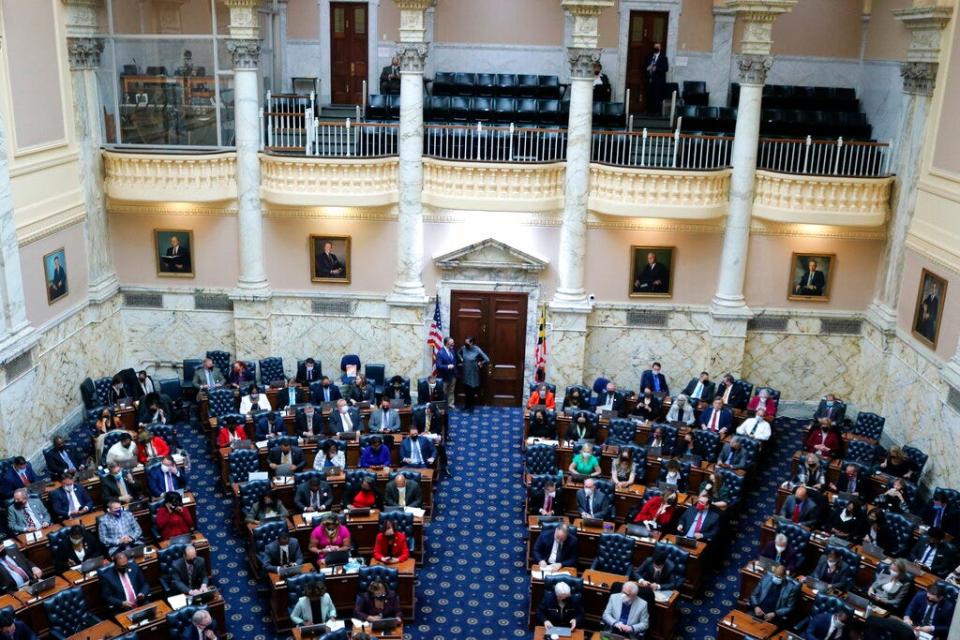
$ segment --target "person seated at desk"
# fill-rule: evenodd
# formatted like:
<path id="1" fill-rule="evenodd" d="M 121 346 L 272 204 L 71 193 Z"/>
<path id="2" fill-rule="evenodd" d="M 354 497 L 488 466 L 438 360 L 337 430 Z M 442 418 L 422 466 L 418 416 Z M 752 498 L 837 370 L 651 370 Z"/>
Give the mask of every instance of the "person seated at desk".
<path id="1" fill-rule="evenodd" d="M 369 431 L 373 433 L 384 432 L 399 432 L 401 427 L 400 418 L 398 410 L 391 408 L 389 399 L 383 399 L 379 409 L 375 409 L 370 413 L 369 420 Z"/>
<path id="2" fill-rule="evenodd" d="M 255 372 L 248 369 L 245 362 L 237 360 L 233 363 L 226 381 L 229 385 L 235 388 L 246 388 L 255 382 Z"/>
<path id="3" fill-rule="evenodd" d="M 309 584 L 304 591 L 303 595 L 298 599 L 290 615 L 291 620 L 296 627 L 318 624 L 324 624 L 336 620 L 337 612 L 333 602 L 323 582 Z"/>
<path id="4" fill-rule="evenodd" d="M 357 374 L 352 383 L 347 387 L 344 397 L 352 407 L 364 402 L 373 405 L 376 400 L 374 387 L 368 384 L 366 378 L 363 374 Z"/>
<path id="5" fill-rule="evenodd" d="M 570 586 L 564 582 L 557 582 L 552 590 L 546 590 L 538 607 L 538 622 L 544 626 L 548 637 L 554 627 L 568 628 L 573 630 L 581 627 L 584 617 L 584 612 L 581 599 L 573 600 Z"/>
<path id="6" fill-rule="evenodd" d="M 778 533 L 773 540 L 767 543 L 760 551 L 759 557 L 770 559 L 775 563 L 781 565 L 786 569 L 787 573 L 791 573 L 796 570 L 797 553 L 795 549 L 791 548 L 789 541 L 786 535 L 782 533 Z"/>
<path id="7" fill-rule="evenodd" d="M 191 618 L 191 622 L 183 631 L 179 640 L 217 640 L 216 624 L 209 612 L 205 609 L 200 609 L 195 612 Z"/>
<path id="8" fill-rule="evenodd" d="M 169 455 L 170 451 L 170 447 L 162 437 L 153 435 L 148 429 L 142 428 L 137 436 L 137 459 L 139 463 L 145 464 L 152 459 Z"/>
<path id="9" fill-rule="evenodd" d="M 182 556 L 173 562 L 170 572 L 171 581 L 175 591 L 180 594 L 192 596 L 207 591 L 209 579 L 204 559 L 198 556 L 196 549 L 192 544 L 188 544 L 184 549 Z"/>
<path id="10" fill-rule="evenodd" d="M 829 392 L 820 402 L 816 411 L 814 414 L 813 419 L 818 422 L 823 418 L 827 418 L 830 422 L 830 424 L 835 426 L 843 417 L 843 408 L 836 398 L 835 394 Z"/>
<path id="11" fill-rule="evenodd" d="M 268 464 L 271 471 L 275 472 L 282 466 L 288 467 L 291 475 L 302 470 L 305 465 L 305 457 L 301 448 L 288 441 L 284 441 L 271 449 L 268 455 Z"/>
<path id="12" fill-rule="evenodd" d="M 261 565 L 265 572 L 272 573 L 277 573 L 280 567 L 304 564 L 304 557 L 299 542 L 286 531 L 281 531 L 277 539 L 267 544 L 258 557 Z"/>
<path id="13" fill-rule="evenodd" d="M 639 418 L 648 423 L 655 421 L 660 416 L 661 405 L 660 401 L 653 393 L 650 389 L 644 389 L 643 393 L 636 399 L 636 404 L 630 414 Z"/>
<path id="14" fill-rule="evenodd" d="M 678 422 L 689 426 L 695 422 L 695 411 L 689 400 L 688 396 L 680 393 L 672 404 L 667 414 L 666 421 L 672 423 Z"/>
<path id="15" fill-rule="evenodd" d="M 38 480 L 38 478 L 31 465 L 23 456 L 16 456 L 6 470 L 3 476 L 3 493 L 5 497 L 12 497 L 15 490 L 27 487 Z"/>
<path id="16" fill-rule="evenodd" d="M 231 421 L 219 429 L 217 442 L 219 447 L 226 447 L 235 442 L 248 439 L 245 425 L 236 423 Z"/>
<path id="17" fill-rule="evenodd" d="M 210 358 L 205 358 L 200 369 L 196 370 L 192 381 L 195 388 L 202 390 L 219 387 L 225 384 L 225 378 L 218 368 L 214 366 L 214 361 Z"/>
<path id="18" fill-rule="evenodd" d="M 662 396 L 670 394 L 669 389 L 665 375 L 661 371 L 661 364 L 658 362 L 653 362 L 650 369 L 643 371 L 641 375 L 640 388 L 645 391 L 649 389 L 655 394 Z"/>
<path id="19" fill-rule="evenodd" d="M 548 410 L 555 410 L 556 406 L 555 401 L 555 394 L 551 391 L 545 383 L 541 383 L 531 394 L 528 400 L 527 407 L 531 409 L 536 406 L 541 405 L 545 406 Z"/>
<path id="20" fill-rule="evenodd" d="M 50 516 L 42 501 L 38 498 L 30 498 L 26 489 L 21 488 L 16 490 L 13 495 L 13 502 L 7 513 L 7 525 L 9 530 L 15 534 L 38 531 L 50 525 L 52 521 Z"/>
<path id="21" fill-rule="evenodd" d="M 359 465 L 361 468 L 378 467 L 389 467 L 391 462 L 391 456 L 389 448 L 384 446 L 382 440 L 379 436 L 375 436 L 370 439 L 370 444 L 362 449 Z"/>
<path id="22" fill-rule="evenodd" d="M 349 504 L 349 508 L 358 509 L 378 509 L 382 507 L 382 497 L 374 482 L 368 478 L 364 478 L 360 483 L 359 488 L 350 499 Z"/>
<path id="23" fill-rule="evenodd" d="M 565 440 L 572 442 L 578 442 L 584 440 L 596 440 L 597 434 L 597 427 L 595 423 L 591 421 L 583 414 L 579 414 L 570 424 L 567 429 L 565 435 Z"/>
<path id="24" fill-rule="evenodd" d="M 108 474 L 101 477 L 101 495 L 105 503 L 115 499 L 125 504 L 138 499 L 140 495 L 139 483 L 135 481 L 130 471 L 123 469 L 118 462 L 108 463 Z"/>
<path id="25" fill-rule="evenodd" d="M 333 491 L 329 484 L 324 480 L 318 477 L 312 477 L 306 482 L 301 482 L 295 491 L 294 500 L 294 504 L 297 510 L 302 513 L 307 514 L 326 511 L 330 510 L 333 500 Z"/>
<path id="26" fill-rule="evenodd" d="M 107 404 L 110 406 L 116 406 L 123 402 L 128 402 L 132 399 L 133 395 L 125 384 L 121 375 L 118 373 L 113 376 L 111 384 L 107 391 Z"/>
<path id="27" fill-rule="evenodd" d="M 403 532 L 396 531 L 394 520 L 384 520 L 380 527 L 380 531 L 376 536 L 373 553 L 374 559 L 388 565 L 405 562 L 410 557 L 408 540 Z"/>
<path id="28" fill-rule="evenodd" d="M 874 505 L 886 510 L 898 513 L 904 513 L 906 501 L 906 489 L 902 478 L 897 477 L 890 483 L 889 488 L 874 499 Z"/>
<path id="29" fill-rule="evenodd" d="M 676 513 L 677 496 L 675 492 L 669 491 L 664 494 L 649 498 L 633 519 L 633 523 L 645 525 L 650 530 L 667 530 Z"/>
<path id="30" fill-rule="evenodd" d="M 610 381 L 603 392 L 599 393 L 597 399 L 596 412 L 601 413 L 605 411 L 611 412 L 616 416 L 622 415 L 624 402 L 623 395 L 617 391 L 617 387 L 615 383 Z"/>
<path id="31" fill-rule="evenodd" d="M 616 463 L 612 465 L 611 472 L 611 481 L 614 483 L 615 489 L 624 489 L 636 483 L 635 464 L 633 460 L 633 454 L 631 450 L 622 449 L 619 453 Z"/>
<path id="32" fill-rule="evenodd" d="M 398 474 L 386 484 L 384 502 L 385 506 L 393 506 L 417 508 L 422 508 L 421 488 L 418 482 L 408 479 L 404 474 Z"/>
<path id="33" fill-rule="evenodd" d="M 542 409 L 537 409 L 530 415 L 527 436 L 555 440 L 557 435 L 556 429 L 555 425 L 551 425 L 547 419 L 546 412 Z"/>
<path id="34" fill-rule="evenodd" d="M 134 395 L 134 399 L 142 404 L 142 400 L 153 394 L 159 396 L 160 390 L 151 376 L 150 377 L 144 369 L 137 372 L 137 381 L 132 390 Z"/>
<path id="35" fill-rule="evenodd" d="M 853 464 L 847 464 L 843 472 L 839 477 L 837 483 L 830 483 L 830 488 L 834 491 L 853 494 L 860 495 L 863 489 L 863 483 L 864 479 L 861 476 L 858 466 Z"/>
<path id="36" fill-rule="evenodd" d="M 605 493 L 597 490 L 593 478 L 587 478 L 584 483 L 584 487 L 577 491 L 576 497 L 577 505 L 581 518 L 597 518 L 605 520 L 612 516 L 613 506 Z"/>
<path id="37" fill-rule="evenodd" d="M 563 405 L 563 409 L 588 409 L 589 405 L 589 401 L 584 396 L 579 388 L 575 388 L 564 398 Z"/>
<path id="38" fill-rule="evenodd" d="M 114 611 L 120 611 L 132 609 L 147 602 L 151 595 L 151 590 L 142 571 L 136 563 L 130 561 L 125 553 L 121 551 L 113 554 L 113 565 L 100 572 L 100 581 L 101 594 L 109 610 Z"/>
<path id="39" fill-rule="evenodd" d="M 786 579 L 786 568 L 782 565 L 777 565 L 765 573 L 749 597 L 749 604 L 752 614 L 757 618 L 780 625 L 785 624 L 789 618 L 796 604 L 799 588 L 795 582 Z"/>
<path id="40" fill-rule="evenodd" d="M 34 564 L 14 545 L 0 544 L 0 587 L 3 593 L 12 593 L 26 585 L 41 579 L 43 574 L 42 570 Z"/>
<path id="41" fill-rule="evenodd" d="M 916 468 L 913 462 L 903 451 L 899 446 L 892 446 L 885 459 L 880 465 L 880 469 L 886 474 L 900 478 L 907 479 L 911 479 L 916 472 Z"/>
<path id="42" fill-rule="evenodd" d="M 771 436 L 771 428 L 767 418 L 768 415 L 762 406 L 756 410 L 755 416 L 747 419 L 735 430 L 737 434 L 746 436 L 762 442 L 768 441 Z"/>
<path id="43" fill-rule="evenodd" d="M 663 480 L 664 484 L 677 486 L 679 489 L 684 484 L 684 480 L 679 462 L 675 459 L 671 459 L 666 462 L 666 469 L 667 471 Z"/>
<path id="44" fill-rule="evenodd" d="M 804 640 L 850 640 L 850 630 L 847 624 L 849 620 L 850 611 L 845 607 L 834 612 L 824 611 L 811 617 L 805 629 Z"/>
<path id="45" fill-rule="evenodd" d="M 112 410 L 108 408 L 103 408 L 101 413 L 95 424 L 96 431 L 100 434 L 104 434 L 110 431 L 117 430 L 123 430 L 125 427 L 120 417 L 114 414 Z"/>
<path id="46" fill-rule="evenodd" d="M 652 555 L 644 560 L 635 572 L 633 576 L 639 587 L 639 597 L 646 601 L 650 611 L 656 606 L 655 591 L 673 591 L 679 589 L 684 581 L 684 576 L 680 575 L 673 564 L 668 558 L 667 552 L 662 549 L 656 549 Z"/>
<path id="47" fill-rule="evenodd" d="M 50 493 L 50 504 L 53 515 L 59 523 L 69 518 L 74 518 L 89 512 L 95 507 L 89 492 L 80 484 L 75 481 L 76 473 L 68 470 L 63 476 L 60 487 Z"/>
<path id="48" fill-rule="evenodd" d="M 245 522 L 259 525 L 261 521 L 276 518 L 288 518 L 289 512 L 280 500 L 279 501 L 272 491 L 268 491 L 253 505 L 246 515 Z"/>
<path id="49" fill-rule="evenodd" d="M 646 601 L 639 597 L 639 586 L 634 582 L 625 582 L 622 587 L 621 592 L 611 594 L 601 618 L 606 630 L 625 635 L 630 639 L 642 639 L 649 626 L 649 615 Z"/>
<path id="50" fill-rule="evenodd" d="M 323 472 L 327 469 L 333 468 L 341 471 L 346 469 L 345 454 L 336 441 L 331 441 L 324 445 L 320 454 L 315 456 L 314 463 L 314 469 Z"/>
<path id="51" fill-rule="evenodd" d="M 718 508 L 725 509 L 732 497 L 730 488 L 726 483 L 723 476 L 712 471 L 708 476 L 703 479 L 698 489 L 698 494 L 705 493 L 709 495 L 712 504 Z"/>
<path id="52" fill-rule="evenodd" d="M 317 404 L 334 403 L 341 399 L 341 394 L 338 386 L 331 384 L 329 377 L 323 376 L 321 380 L 321 385 L 317 388 L 312 389 L 312 394 L 311 402 Z"/>
<path id="53" fill-rule="evenodd" d="M 395 618 L 399 625 L 402 621 L 402 614 L 397 593 L 388 590 L 386 585 L 380 580 L 375 580 L 370 583 L 366 592 L 357 596 L 354 613 L 354 617 L 365 622 Z"/>
<path id="54" fill-rule="evenodd" d="M 840 591 L 846 591 L 850 588 L 856 568 L 848 565 L 836 549 L 832 549 L 820 558 L 814 570 L 810 575 L 811 578 L 823 582 Z"/>
<path id="55" fill-rule="evenodd" d="M 887 549 L 892 541 L 888 539 L 889 535 L 883 535 L 883 531 L 881 528 L 881 524 L 883 516 L 883 512 L 878 509 L 874 509 L 867 512 L 865 528 L 862 540 L 862 544 L 872 544 L 883 549 Z"/>
<path id="56" fill-rule="evenodd" d="M 864 526 L 863 512 L 858 500 L 849 500 L 842 509 L 835 511 L 832 515 L 828 528 L 830 534 L 843 539 L 853 541 L 857 541 L 862 534 Z"/>
<path id="57" fill-rule="evenodd" d="M 808 499 L 807 490 L 807 486 L 801 485 L 795 489 L 793 494 L 786 499 L 781 510 L 780 515 L 785 518 L 790 520 L 795 523 L 808 527 L 812 527 L 816 522 L 818 517 L 818 507 L 813 499 Z"/>
<path id="58" fill-rule="evenodd" d="M 712 406 L 703 411 L 700 417 L 700 427 L 721 434 L 719 435 L 724 436 L 732 429 L 733 423 L 733 415 L 731 411 L 723 406 L 723 399 L 718 395 L 713 401 Z"/>
<path id="59" fill-rule="evenodd" d="M 929 527 L 938 527 L 956 538 L 960 532 L 960 510 L 957 503 L 950 503 L 945 495 L 940 490 L 935 490 L 932 501 L 925 509 L 923 515 L 923 523 Z"/>
<path id="60" fill-rule="evenodd" d="M 955 551 L 952 545 L 944 540 L 944 534 L 942 529 L 934 527 L 927 530 L 926 535 L 920 537 L 918 541 L 911 551 L 909 556 L 910 560 L 926 568 L 932 573 L 942 578 L 949 574 L 955 563 Z"/>
<path id="61" fill-rule="evenodd" d="M 9 611 L 5 611 L 0 614 L 0 640 L 36 640 L 37 636 L 29 626 L 24 622 L 15 618 L 15 614 Z"/>
<path id="62" fill-rule="evenodd" d="M 348 406 L 347 401 L 342 398 L 336 401 L 336 410 L 332 412 L 329 417 L 329 430 L 331 434 L 335 435 L 346 432 L 358 432 L 362 430 L 362 419 L 358 410 L 354 407 Z"/>
<path id="63" fill-rule="evenodd" d="M 281 411 L 293 406 L 299 404 L 299 388 L 295 378 L 289 378 L 286 382 L 285 386 L 277 392 L 276 399 L 276 410 Z"/>
<path id="64" fill-rule="evenodd" d="M 768 389 L 764 387 L 759 390 L 757 394 L 747 403 L 747 411 L 752 411 L 757 412 L 762 408 L 766 417 L 771 420 L 776 418 L 777 406 L 775 402 L 772 398 Z"/>
<path id="65" fill-rule="evenodd" d="M 136 519 L 131 512 L 123 508 L 119 500 L 113 499 L 108 502 L 106 514 L 99 518 L 98 533 L 101 542 L 110 554 L 114 554 L 119 550 L 142 544 L 143 533 Z"/>
<path id="66" fill-rule="evenodd" d="M 908 606 L 903 619 L 905 623 L 913 627 L 916 632 L 922 632 L 930 634 L 935 640 L 946 640 L 952 620 L 955 603 L 945 598 L 942 586 L 935 584 L 927 588 L 926 592 L 920 591 L 913 598 Z"/>
<path id="67" fill-rule="evenodd" d="M 709 373 L 705 371 L 701 371 L 698 378 L 692 378 L 684 389 L 682 394 L 691 399 L 693 408 L 697 408 L 698 403 L 710 403 L 716 395 L 716 385 L 710 379 Z"/>
<path id="68" fill-rule="evenodd" d="M 728 442 L 724 444 L 718 457 L 716 463 L 718 468 L 739 469 L 743 469 L 746 465 L 746 453 L 742 446 L 739 437 L 734 436 Z"/>
<path id="69" fill-rule="evenodd" d="M 250 385 L 248 393 L 242 397 L 239 410 L 240 414 L 248 415 L 253 412 L 262 411 L 271 411 L 272 407 L 266 394 L 261 392 L 259 388 L 255 385 Z"/>
<path id="70" fill-rule="evenodd" d="M 875 580 L 868 589 L 867 595 L 873 602 L 886 609 L 893 612 L 899 612 L 912 586 L 913 582 L 912 577 L 908 571 L 905 560 L 901 558 L 895 560 L 885 568 L 881 565 L 878 569 Z"/>
<path id="71" fill-rule="evenodd" d="M 335 514 L 331 513 L 325 516 L 321 522 L 311 533 L 308 549 L 312 553 L 316 554 L 317 560 L 320 566 L 325 566 L 325 554 L 333 551 L 348 551 L 352 548 L 350 532 L 346 526 L 340 523 L 339 517 Z"/>
<path id="72" fill-rule="evenodd" d="M 44 455 L 47 471 L 54 480 L 59 480 L 68 471 L 77 471 L 83 469 L 84 465 L 79 460 L 75 461 L 66 446 L 64 438 L 58 435 L 53 438 L 52 443 L 52 449 L 44 451 Z"/>
<path id="73" fill-rule="evenodd" d="M 418 403 L 421 404 L 437 402 L 446 404 L 446 396 L 443 388 L 443 384 L 436 376 L 431 373 L 426 379 L 418 382 Z"/>
<path id="74" fill-rule="evenodd" d="M 790 480 L 783 483 L 781 487 L 786 489 L 793 490 L 800 486 L 812 487 L 819 490 L 823 487 L 826 482 L 826 465 L 822 464 L 820 459 L 815 453 L 808 453 L 804 458 L 802 464 L 799 465 L 796 475 Z"/>
<path id="75" fill-rule="evenodd" d="M 176 492 L 185 490 L 186 486 L 186 481 L 185 472 L 181 471 L 173 459 L 171 455 L 164 455 L 160 464 L 150 468 L 147 475 L 148 486 L 150 494 L 154 497 L 159 497 L 168 492 Z"/>
<path id="76" fill-rule="evenodd" d="M 560 523 L 553 528 L 552 535 L 548 534 L 549 528 L 543 530 L 538 537 L 533 549 L 533 561 L 542 569 L 550 568 L 556 570 L 562 567 L 577 567 L 577 549 L 578 541 L 567 525 Z"/>
<path id="77" fill-rule="evenodd" d="M 159 395 L 155 393 L 151 393 L 144 397 L 144 399 L 140 402 L 137 413 L 137 422 L 140 427 L 144 427 L 150 424 L 167 424 L 168 420 L 167 412 L 161 403 Z"/>
<path id="78" fill-rule="evenodd" d="M 556 481 L 552 480 L 546 480 L 543 485 L 543 489 L 534 493 L 530 498 L 528 507 L 530 512 L 534 514 L 550 516 L 554 515 L 558 516 L 562 515 L 562 507 L 560 499 L 560 491 L 556 485 Z"/>
<path id="79" fill-rule="evenodd" d="M 686 509 L 678 524 L 677 531 L 681 535 L 705 542 L 711 542 L 719 531 L 720 516 L 711 509 L 711 502 L 709 496 L 705 494 L 701 494 L 693 508 Z"/>
<path id="80" fill-rule="evenodd" d="M 295 379 L 298 384 L 309 387 L 310 384 L 321 379 L 319 367 L 316 366 L 315 358 L 309 357 L 299 364 L 298 363 L 297 372 Z"/>
<path id="81" fill-rule="evenodd" d="M 405 381 L 402 376 L 396 375 L 387 381 L 381 397 L 390 400 L 402 400 L 404 405 L 411 405 L 411 399 L 409 387 L 405 385 Z"/>
<path id="82" fill-rule="evenodd" d="M 191 533 L 194 529 L 194 521 L 189 509 L 184 508 L 182 496 L 176 492 L 169 492 L 164 495 L 163 505 L 157 510 L 155 523 L 161 540 L 168 540 L 178 536 Z"/>
<path id="83" fill-rule="evenodd" d="M 656 427 L 650 437 L 646 444 L 647 450 L 655 448 L 660 448 L 660 458 L 668 457 L 673 453 L 668 442 L 666 441 L 663 429 L 660 427 Z"/>
<path id="84" fill-rule="evenodd" d="M 88 559 L 103 555 L 104 551 L 100 542 L 93 533 L 87 530 L 81 524 L 74 524 L 68 530 L 68 544 L 61 545 L 56 551 L 54 557 L 55 569 L 56 573 L 62 573 L 70 568 L 78 566 Z"/>
<path id="85" fill-rule="evenodd" d="M 736 381 L 732 374 L 728 373 L 723 376 L 722 380 L 717 389 L 717 394 L 721 399 L 724 406 L 734 409 L 739 409 L 745 407 L 747 401 L 746 392 L 742 384 Z"/>
<path id="86" fill-rule="evenodd" d="M 403 440 L 400 447 L 400 455 L 403 466 L 419 468 L 432 466 L 436 456 L 436 452 L 433 444 L 430 438 L 424 438 L 419 436 L 419 430 L 413 425 L 409 431 L 409 437 Z"/>
<path id="87" fill-rule="evenodd" d="M 581 447 L 580 452 L 573 456 L 571 463 L 568 468 L 568 471 L 573 474 L 577 474 L 587 476 L 599 476 L 601 472 L 600 464 L 598 459 L 593 452 L 593 445 L 589 443 L 584 443 Z"/>
<path id="88" fill-rule="evenodd" d="M 133 441 L 132 437 L 129 432 L 124 432 L 121 436 L 119 441 L 112 445 L 107 452 L 105 461 L 109 464 L 115 462 L 123 466 L 128 466 L 137 464 L 137 457 L 138 453 L 137 446 Z"/>
<path id="89" fill-rule="evenodd" d="M 321 412 L 312 404 L 308 404 L 304 407 L 302 412 L 298 412 L 295 419 L 297 432 L 300 436 L 307 437 L 311 436 L 316 437 L 324 435 L 324 421 Z"/>

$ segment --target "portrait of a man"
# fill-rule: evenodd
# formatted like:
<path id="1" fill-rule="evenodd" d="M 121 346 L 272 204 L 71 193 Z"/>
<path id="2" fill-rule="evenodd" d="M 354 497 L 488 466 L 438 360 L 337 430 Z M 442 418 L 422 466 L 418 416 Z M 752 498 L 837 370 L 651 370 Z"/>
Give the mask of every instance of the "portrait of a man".
<path id="1" fill-rule="evenodd" d="M 350 236 L 310 236 L 311 262 L 312 267 L 311 280 L 315 282 L 330 282 L 346 284 L 350 282 L 349 264 L 350 260 Z"/>
<path id="2" fill-rule="evenodd" d="M 192 231 L 186 230 L 155 230 L 155 249 L 157 257 L 157 275 L 167 277 L 194 277 L 192 262 Z"/>
<path id="3" fill-rule="evenodd" d="M 632 259 L 630 297 L 650 296 L 659 297 L 670 297 L 672 290 L 673 255 L 675 250 L 673 247 L 648 247 L 632 246 L 631 251 Z"/>
<path id="4" fill-rule="evenodd" d="M 68 294 L 68 284 L 66 270 L 65 251 L 63 247 L 47 254 L 43 258 L 45 280 L 47 292 L 48 304 L 52 304 Z"/>
<path id="5" fill-rule="evenodd" d="M 832 270 L 835 263 L 835 256 L 831 254 L 823 254 L 815 255 L 809 254 L 793 253 L 791 259 L 790 282 L 788 292 L 788 299 L 825 302 L 829 301 L 829 290 Z"/>
<path id="6" fill-rule="evenodd" d="M 913 335 L 933 349 L 937 346 L 938 336 L 943 309 L 944 297 L 946 293 L 947 284 L 946 280 L 924 269 L 921 274 L 920 282 L 912 329 Z"/>

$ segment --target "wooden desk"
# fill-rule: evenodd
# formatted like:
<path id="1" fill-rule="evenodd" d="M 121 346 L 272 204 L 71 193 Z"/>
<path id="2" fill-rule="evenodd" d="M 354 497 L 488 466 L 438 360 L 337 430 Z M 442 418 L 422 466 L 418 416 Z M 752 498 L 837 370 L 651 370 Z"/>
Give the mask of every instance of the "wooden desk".
<path id="1" fill-rule="evenodd" d="M 25 590 L 16 591 L 11 595 L 20 601 L 24 610 L 18 615 L 38 635 L 42 637 L 48 633 L 50 627 L 43 601 L 73 586 L 61 577 L 57 576 L 54 583 L 54 587 L 39 596 L 32 596 Z"/>
<path id="2" fill-rule="evenodd" d="M 546 631 L 546 629 L 542 626 L 537 626 L 534 630 L 534 640 L 546 640 L 551 637 Z M 574 629 L 569 637 L 569 640 L 585 640 L 585 634 L 583 630 L 579 629 Z"/>
<path id="3" fill-rule="evenodd" d="M 626 581 L 627 577 L 614 574 L 590 570 L 586 570 L 582 576 L 584 584 L 583 599 L 586 619 L 594 625 L 602 626 L 602 613 L 605 609 L 615 583 Z M 677 622 L 676 602 L 679 596 L 678 591 L 673 591 L 670 598 L 667 602 L 658 602 L 650 614 L 650 622 L 649 635 L 656 640 L 668 640 L 673 637 Z"/>
<path id="4" fill-rule="evenodd" d="M 125 632 L 136 631 L 138 640 L 165 640 L 168 636 L 167 630 L 166 617 L 172 610 L 167 602 L 160 600 L 126 611 L 116 614 L 115 619 Z M 148 622 L 143 622 L 138 624 L 131 621 L 130 616 L 152 608 L 156 610 L 155 617 Z"/>
<path id="5" fill-rule="evenodd" d="M 737 610 L 733 610 L 718 622 L 717 635 L 717 640 L 737 640 L 748 637 L 760 640 L 766 640 L 778 631 L 778 627 L 773 624 L 757 620 L 748 614 Z"/>
<path id="6" fill-rule="evenodd" d="M 115 622 L 111 620 L 103 620 L 95 625 L 77 633 L 69 636 L 68 640 L 92 640 L 96 638 L 102 638 L 113 637 L 124 634 L 124 630 Z"/>

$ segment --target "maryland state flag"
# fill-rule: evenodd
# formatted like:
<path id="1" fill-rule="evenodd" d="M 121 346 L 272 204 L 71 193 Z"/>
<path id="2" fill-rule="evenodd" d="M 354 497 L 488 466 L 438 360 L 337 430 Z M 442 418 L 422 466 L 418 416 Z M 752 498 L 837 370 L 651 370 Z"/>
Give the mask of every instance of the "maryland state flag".
<path id="1" fill-rule="evenodd" d="M 537 344 L 535 350 L 535 381 L 540 382 L 545 381 L 546 377 L 547 349 L 546 326 L 546 305 L 542 305 L 540 313 Z"/>

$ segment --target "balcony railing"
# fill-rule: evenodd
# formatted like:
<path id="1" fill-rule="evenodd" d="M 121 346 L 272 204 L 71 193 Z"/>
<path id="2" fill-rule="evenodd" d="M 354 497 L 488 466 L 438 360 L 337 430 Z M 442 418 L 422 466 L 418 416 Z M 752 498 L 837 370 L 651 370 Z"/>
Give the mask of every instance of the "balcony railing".
<path id="1" fill-rule="evenodd" d="M 426 125 L 424 133 L 424 154 L 428 157 L 444 160 L 503 163 L 548 163 L 566 160 L 567 132 L 562 129 L 545 129 L 509 126 L 487 126 L 479 123 L 474 126 L 446 125 Z"/>
<path id="2" fill-rule="evenodd" d="M 787 174 L 853 177 L 884 177 L 890 175 L 891 147 L 889 143 L 846 141 L 841 137 L 836 140 L 814 140 L 809 136 L 804 139 L 785 139 L 767 138 L 760 141 L 758 160 L 758 168 Z"/>
<path id="3" fill-rule="evenodd" d="M 645 129 L 639 132 L 623 131 L 598 131 L 593 133 L 592 161 L 604 165 L 632 168 L 672 169 L 685 170 L 714 170 L 729 167 L 733 138 L 724 136 L 712 136 L 680 133 L 679 129 L 672 133 L 652 133 Z"/>

